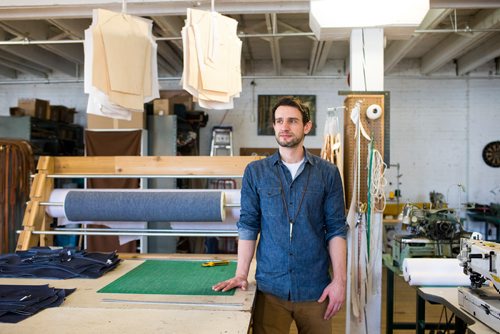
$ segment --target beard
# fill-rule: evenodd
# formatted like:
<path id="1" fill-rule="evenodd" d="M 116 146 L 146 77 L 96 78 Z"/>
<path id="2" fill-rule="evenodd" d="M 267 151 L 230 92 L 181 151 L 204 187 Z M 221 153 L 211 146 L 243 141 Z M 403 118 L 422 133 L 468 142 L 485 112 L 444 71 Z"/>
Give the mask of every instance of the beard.
<path id="1" fill-rule="evenodd" d="M 283 139 L 280 138 L 279 134 L 276 134 L 275 137 L 278 144 L 282 147 L 290 148 L 297 147 L 302 141 L 304 137 L 300 138 L 297 137 L 291 133 L 292 137 L 287 141 Z"/>

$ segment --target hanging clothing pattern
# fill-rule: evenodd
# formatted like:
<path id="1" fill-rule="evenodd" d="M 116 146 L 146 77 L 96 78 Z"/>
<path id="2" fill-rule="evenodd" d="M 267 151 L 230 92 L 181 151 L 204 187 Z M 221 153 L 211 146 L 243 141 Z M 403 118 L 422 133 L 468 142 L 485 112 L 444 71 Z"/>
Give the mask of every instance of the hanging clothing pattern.
<path id="1" fill-rule="evenodd" d="M 183 42 L 184 58 L 182 82 L 184 89 L 194 96 L 201 107 L 209 109 L 233 109 L 233 98 L 238 97 L 242 89 L 241 82 L 241 69 L 240 65 L 242 42 L 237 36 L 237 21 L 214 12 L 202 11 L 188 8 L 186 23 L 181 32 Z"/>
<path id="2" fill-rule="evenodd" d="M 152 35 L 152 21 L 119 13 L 98 9 L 93 12 L 93 23 L 85 32 L 84 50 L 85 54 L 85 74 L 84 79 L 85 93 L 89 94 L 87 113 L 119 119 L 130 120 L 132 116 L 131 112 L 143 112 L 143 104 L 159 97 L 159 92 L 157 66 L 157 46 Z"/>

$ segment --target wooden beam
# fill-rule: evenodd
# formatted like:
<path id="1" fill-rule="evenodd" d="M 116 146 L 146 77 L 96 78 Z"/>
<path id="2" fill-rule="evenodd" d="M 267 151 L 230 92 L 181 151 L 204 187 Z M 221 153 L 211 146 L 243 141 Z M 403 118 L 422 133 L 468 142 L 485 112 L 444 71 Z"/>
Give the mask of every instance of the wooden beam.
<path id="1" fill-rule="evenodd" d="M 422 58 L 421 67 L 421 74 L 428 74 L 440 68 L 452 60 L 462 55 L 469 50 L 481 43 L 489 36 L 489 32 L 480 32 L 480 30 L 498 28 L 500 25 L 500 8 L 493 11 L 485 10 L 479 13 L 475 18 L 470 27 L 473 30 L 479 30 L 478 32 L 472 32 L 466 36 L 454 34 L 447 38 L 436 47 L 429 52 Z"/>
<path id="2" fill-rule="evenodd" d="M 418 34 L 407 40 L 393 41 L 384 53 L 384 71 L 387 73 L 403 59 L 408 52 L 412 49 L 424 38 L 425 34 Z M 430 9 L 418 29 L 426 30 L 436 28 L 440 22 L 453 11 L 450 9 Z"/>
<path id="3" fill-rule="evenodd" d="M 76 0 L 3 0 L 0 3 L 0 20 L 64 18 L 91 18 L 93 8 L 101 8 L 114 11 L 120 11 L 122 1 L 110 0 L 97 0 L 75 3 Z M 231 0 L 217 0 L 214 7 L 217 11 L 226 15 L 231 14 L 262 14 L 271 12 L 280 13 L 309 13 L 310 0 L 275 0 L 271 1 Z M 147 16 L 186 15 L 186 8 L 195 6 L 202 10 L 210 10 L 212 1 L 206 0 L 194 1 L 190 0 L 177 0 L 173 1 L 157 0 L 127 0 L 127 13 L 132 15 Z"/>
<path id="4" fill-rule="evenodd" d="M 279 76 L 281 73 L 281 56 L 279 42 L 279 38 L 275 37 L 265 38 L 270 44 L 272 59 L 274 67 L 275 74 Z M 272 14 L 265 14 L 266 25 L 267 27 L 268 33 L 277 34 L 277 18 L 276 13 Z"/>
<path id="5" fill-rule="evenodd" d="M 498 35 L 477 48 L 474 49 L 457 60 L 457 75 L 463 75 L 492 60 L 500 56 L 500 35 Z"/>
<path id="6" fill-rule="evenodd" d="M 151 156 L 145 157 L 123 156 L 111 156 L 107 157 L 53 157 L 54 165 L 53 175 L 119 175 L 130 176 L 179 175 L 191 175 L 195 176 L 202 175 L 206 176 L 243 175 L 244 170 L 248 163 L 261 159 L 263 157 L 229 156 Z"/>

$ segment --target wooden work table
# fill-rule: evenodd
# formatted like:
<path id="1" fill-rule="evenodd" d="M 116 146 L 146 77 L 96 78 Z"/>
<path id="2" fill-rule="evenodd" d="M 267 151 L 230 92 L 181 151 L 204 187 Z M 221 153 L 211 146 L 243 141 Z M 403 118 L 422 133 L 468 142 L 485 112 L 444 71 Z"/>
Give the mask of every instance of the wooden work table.
<path id="1" fill-rule="evenodd" d="M 17 333 L 21 334 L 46 333 L 56 334 L 63 333 L 106 333 L 110 334 L 145 333 L 248 333 L 255 294 L 255 264 L 251 265 L 249 287 L 245 292 L 238 288 L 233 296 L 203 296 L 97 293 L 98 290 L 115 280 L 145 261 L 141 259 L 126 259 L 117 268 L 98 279 L 71 279 L 65 280 L 1 278 L 0 284 L 39 285 L 47 284 L 56 288 L 76 288 L 76 291 L 69 295 L 60 307 L 46 309 L 16 324 L 0 323 L 0 333 Z M 215 257 L 211 255 L 185 255 L 173 254 L 166 256 L 158 256 L 150 258 L 211 260 L 216 259 L 235 259 L 234 255 L 223 255 Z"/>

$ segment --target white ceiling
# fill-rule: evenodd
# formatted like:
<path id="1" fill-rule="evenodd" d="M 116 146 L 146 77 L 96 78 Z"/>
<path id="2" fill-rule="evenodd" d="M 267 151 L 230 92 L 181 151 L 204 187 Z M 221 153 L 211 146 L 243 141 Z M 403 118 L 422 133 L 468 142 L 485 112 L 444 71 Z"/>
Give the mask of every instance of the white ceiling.
<path id="1" fill-rule="evenodd" d="M 91 23 L 92 8 L 103 8 L 116 11 L 126 9 L 127 13 L 150 18 L 154 23 L 154 34 L 158 39 L 158 65 L 160 77 L 179 77 L 182 73 L 182 44 L 179 36 L 185 17 L 187 8 L 211 9 L 211 1 L 155 0 L 86 0 L 82 3 L 74 0 L 2 0 L 0 4 L 0 77 L 1 81 L 18 79 L 28 76 L 43 79 L 61 75 L 81 79 L 83 71 L 83 32 Z M 242 61 L 243 76 L 271 75 L 276 76 L 305 76 L 345 74 L 349 53 L 349 40 L 318 41 L 309 28 L 309 1 L 289 0 L 266 1 L 260 0 L 215 0 L 215 10 L 239 21 L 238 31 L 243 42 Z M 400 40 L 387 35 L 384 63 L 386 74 L 390 74 L 398 64 L 407 61 L 418 64 L 420 72 L 425 75 L 433 74 L 443 68 L 452 66 L 460 77 L 486 64 L 495 63 L 498 75 L 500 51 L 500 0 L 468 1 L 430 0 L 431 8 L 423 22 L 410 39 Z"/>

